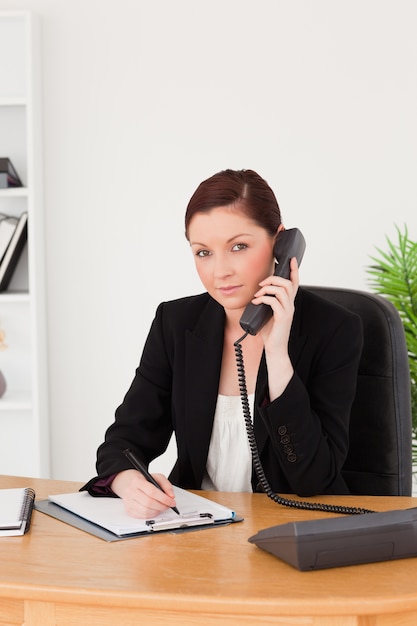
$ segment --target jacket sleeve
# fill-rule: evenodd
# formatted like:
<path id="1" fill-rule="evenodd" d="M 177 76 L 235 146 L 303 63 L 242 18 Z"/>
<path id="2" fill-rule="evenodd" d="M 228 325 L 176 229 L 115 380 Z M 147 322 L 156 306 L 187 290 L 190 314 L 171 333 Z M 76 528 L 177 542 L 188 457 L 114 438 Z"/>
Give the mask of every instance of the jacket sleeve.
<path id="1" fill-rule="evenodd" d="M 325 493 L 340 493 L 348 492 L 340 473 L 348 452 L 349 440 L 349 420 L 351 407 L 355 396 L 357 375 L 363 340 L 362 324 L 358 316 L 348 315 L 329 333 L 320 335 L 309 359 L 308 366 L 297 369 L 283 394 L 272 402 L 263 402 L 257 406 L 268 433 L 270 450 L 266 452 L 265 472 L 272 485 L 276 485 L 274 473 L 277 469 L 277 462 L 292 492 L 302 496 L 309 496 Z"/>

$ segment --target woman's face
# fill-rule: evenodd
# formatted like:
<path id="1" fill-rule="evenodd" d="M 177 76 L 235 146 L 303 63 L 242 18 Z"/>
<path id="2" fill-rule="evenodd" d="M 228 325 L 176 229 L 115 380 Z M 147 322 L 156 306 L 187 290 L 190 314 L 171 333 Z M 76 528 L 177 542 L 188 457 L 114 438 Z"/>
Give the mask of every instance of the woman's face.
<path id="1" fill-rule="evenodd" d="M 198 274 L 207 292 L 228 311 L 243 309 L 252 299 L 259 288 L 259 282 L 274 272 L 273 248 L 275 239 L 266 231 L 234 206 L 214 207 L 209 213 L 198 213 L 193 216 L 189 224 L 188 235 Z"/>

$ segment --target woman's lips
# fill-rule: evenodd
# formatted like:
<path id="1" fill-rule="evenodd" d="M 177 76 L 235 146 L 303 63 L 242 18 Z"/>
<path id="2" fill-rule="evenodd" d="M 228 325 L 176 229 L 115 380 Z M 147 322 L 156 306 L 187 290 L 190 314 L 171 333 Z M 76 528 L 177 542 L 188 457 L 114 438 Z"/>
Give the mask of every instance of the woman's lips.
<path id="1" fill-rule="evenodd" d="M 241 286 L 239 285 L 235 285 L 237 286 L 228 286 L 220 287 L 218 288 L 222 295 L 226 296 L 233 295 L 239 290 Z"/>

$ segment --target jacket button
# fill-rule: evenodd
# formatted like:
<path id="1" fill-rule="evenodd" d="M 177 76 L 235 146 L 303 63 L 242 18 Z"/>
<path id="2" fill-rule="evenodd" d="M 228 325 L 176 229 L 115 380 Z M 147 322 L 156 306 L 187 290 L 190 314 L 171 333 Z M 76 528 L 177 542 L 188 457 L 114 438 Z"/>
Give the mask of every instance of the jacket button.
<path id="1" fill-rule="evenodd" d="M 282 425 L 278 427 L 278 434 L 281 436 L 285 435 L 287 433 L 287 429 L 285 425 Z"/>
<path id="2" fill-rule="evenodd" d="M 294 453 L 289 453 L 287 456 L 287 460 L 292 463 L 296 461 L 297 459 L 297 455 Z"/>
<path id="3" fill-rule="evenodd" d="M 293 446 L 288 444 L 284 446 L 284 452 L 288 454 L 293 452 Z"/>
<path id="4" fill-rule="evenodd" d="M 281 437 L 280 442 L 284 445 L 289 444 L 290 442 L 290 437 L 287 435 L 283 435 L 285 436 Z"/>

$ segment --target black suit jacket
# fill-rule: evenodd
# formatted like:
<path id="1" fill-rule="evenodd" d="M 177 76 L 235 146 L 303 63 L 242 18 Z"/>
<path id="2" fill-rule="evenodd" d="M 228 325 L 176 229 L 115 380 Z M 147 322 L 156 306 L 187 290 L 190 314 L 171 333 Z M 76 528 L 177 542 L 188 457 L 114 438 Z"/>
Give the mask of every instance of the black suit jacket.
<path id="1" fill-rule="evenodd" d="M 349 493 L 341 473 L 348 449 L 349 414 L 355 393 L 357 370 L 362 347 L 362 329 L 360 319 L 344 309 L 300 288 L 296 297 L 294 318 L 289 341 L 289 353 L 295 372 L 284 393 L 270 403 L 268 397 L 267 370 L 264 355 L 260 364 L 255 393 L 254 428 L 261 461 L 270 486 L 274 491 L 305 496 L 323 493 Z M 97 453 L 97 476 L 83 487 L 93 493 L 96 480 L 132 467 L 122 453 L 129 446 L 147 464 L 165 451 L 174 430 L 179 455 L 170 476 L 172 483 L 187 489 L 199 489 L 204 476 L 218 391 L 222 353 L 225 314 L 221 306 L 206 293 L 163 303 L 159 306 L 152 324 L 135 377 Z M 258 479 L 253 475 L 253 489 L 259 489 Z"/>

